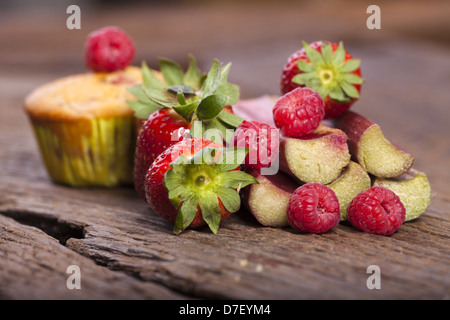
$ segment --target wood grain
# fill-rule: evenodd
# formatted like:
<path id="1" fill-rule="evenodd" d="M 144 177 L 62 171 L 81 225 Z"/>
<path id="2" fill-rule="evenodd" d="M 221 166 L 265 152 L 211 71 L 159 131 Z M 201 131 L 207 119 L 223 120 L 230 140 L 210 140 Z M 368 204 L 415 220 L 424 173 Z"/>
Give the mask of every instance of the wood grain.
<path id="1" fill-rule="evenodd" d="M 65 19 L 56 15 L 36 17 L 29 21 L 25 15 L 12 16 L 1 21 L 0 40 L 12 39 L 9 46 L 0 52 L 0 113 L 0 297 L 7 299 L 357 299 L 448 299 L 450 291 L 449 265 L 450 261 L 449 238 L 450 217 L 448 121 L 450 117 L 448 84 L 449 54 L 448 42 L 424 41 L 407 28 L 408 21 L 394 23 L 394 13 L 402 10 L 396 5 L 383 7 L 385 28 L 376 35 L 364 28 L 365 17 L 350 19 L 366 9 L 356 6 L 339 20 L 333 16 L 336 4 L 323 8 L 323 16 L 331 19 L 318 29 L 307 28 L 320 7 L 299 3 L 291 10 L 263 5 L 251 14 L 250 7 L 243 8 L 237 3 L 225 5 L 226 16 L 217 14 L 218 5 L 185 9 L 211 27 L 193 23 L 175 42 L 179 30 L 170 26 L 169 17 L 192 21 L 185 11 L 161 7 L 145 10 L 107 10 L 99 13 L 95 20 L 86 13 L 82 31 L 72 33 L 58 25 Z M 28 121 L 22 109 L 24 96 L 38 85 L 73 72 L 83 72 L 81 46 L 87 31 L 114 20 L 132 33 L 138 42 L 139 57 L 154 64 L 157 56 L 166 55 L 181 61 L 187 60 L 187 52 L 198 55 L 200 65 L 206 69 L 214 56 L 233 63 L 230 78 L 240 85 L 243 98 L 278 93 L 279 74 L 285 58 L 299 46 L 301 39 L 314 40 L 318 38 L 343 39 L 354 56 L 362 59 L 363 76 L 366 80 L 360 100 L 353 108 L 380 124 L 391 140 L 415 156 L 415 167 L 428 174 L 433 190 L 432 203 L 426 213 L 417 220 L 406 223 L 393 236 L 385 237 L 362 233 L 345 223 L 322 235 L 299 234 L 289 228 L 279 229 L 262 227 L 244 210 L 223 223 L 217 236 L 205 229 L 187 231 L 179 236 L 172 235 L 171 226 L 150 210 L 131 188 L 105 189 L 75 189 L 53 184 L 47 176 Z M 418 5 L 415 12 L 423 11 L 424 33 L 430 33 L 446 16 L 438 13 L 431 19 L 433 11 Z M 67 266 L 80 265 L 82 290 L 70 290 L 66 288 Z M 381 290 L 368 290 L 366 268 L 377 264 L 381 269 Z M 219 39 L 210 39 L 212 33 L 219 35 Z M 190 31 L 195 37 L 186 36 Z"/>

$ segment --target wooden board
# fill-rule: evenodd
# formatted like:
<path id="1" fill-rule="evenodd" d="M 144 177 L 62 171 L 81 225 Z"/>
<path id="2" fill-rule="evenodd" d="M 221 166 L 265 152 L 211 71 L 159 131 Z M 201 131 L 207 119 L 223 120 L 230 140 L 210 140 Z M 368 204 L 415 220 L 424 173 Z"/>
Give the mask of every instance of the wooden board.
<path id="1" fill-rule="evenodd" d="M 448 71 L 450 67 L 448 42 L 427 42 L 413 36 L 406 38 L 401 23 L 393 24 L 393 12 L 386 9 L 385 29 L 378 34 L 370 33 L 364 28 L 365 18 L 328 21 L 322 29 L 302 32 L 311 18 L 295 20 L 289 27 L 282 24 L 283 18 L 318 13 L 318 6 L 297 4 L 296 11 L 262 5 L 247 21 L 243 15 L 251 10 L 239 10 L 231 5 L 226 7 L 227 17 L 236 12 L 233 23 L 214 15 L 219 5 L 186 10 L 205 19 L 220 39 L 205 41 L 209 31 L 196 24 L 191 25 L 197 38 L 179 37 L 176 44 L 171 37 L 177 34 L 161 16 L 176 16 L 181 22 L 188 19 L 181 10 L 158 8 L 145 11 L 152 19 L 145 20 L 143 10 L 99 11 L 95 21 L 88 13 L 81 31 L 68 31 L 63 25 L 66 18 L 57 15 L 37 16 L 30 20 L 17 13 L 1 21 L 0 40 L 13 39 L 0 55 L 0 113 L 0 297 L 11 299 L 194 299 L 448 299 L 450 291 L 449 260 L 450 197 L 449 188 L 449 113 Z M 424 215 L 414 221 L 406 223 L 393 236 L 385 237 L 363 233 L 344 223 L 323 235 L 299 234 L 288 228 L 278 229 L 261 227 L 246 211 L 239 212 L 223 223 L 216 236 L 206 229 L 188 231 L 178 236 L 172 234 L 170 225 L 150 210 L 131 188 L 103 189 L 75 189 L 53 184 L 48 178 L 22 105 L 24 96 L 38 85 L 73 72 L 83 72 L 81 48 L 84 37 L 90 30 L 115 20 L 137 38 L 139 57 L 154 64 L 158 55 L 167 55 L 179 61 L 187 60 L 187 53 L 192 52 L 199 57 L 199 64 L 206 69 L 214 57 L 233 62 L 230 78 L 240 85 L 243 98 L 266 94 L 278 94 L 279 73 L 286 57 L 298 47 L 302 39 L 311 40 L 322 37 L 344 39 L 354 55 L 363 60 L 362 68 L 365 79 L 361 99 L 353 108 L 378 122 L 391 139 L 416 157 L 415 167 L 427 173 L 433 188 L 432 204 Z M 69 290 L 66 285 L 69 265 L 79 265 L 81 272 L 81 290 Z M 366 284 L 370 264 L 381 267 L 381 290 L 369 290 Z M 422 10 L 430 26 L 438 25 L 440 14 L 433 23 L 428 10 Z M 165 36 L 151 30 L 161 25 L 165 26 Z M 264 16 L 276 27 L 263 28 Z M 333 5 L 324 10 L 325 17 L 332 17 Z M 353 13 L 366 10 L 354 4 Z M 255 29 L 248 27 L 250 22 L 260 27 Z M 401 9 L 392 5 L 394 14 Z M 46 19 L 49 24 L 38 24 Z"/>

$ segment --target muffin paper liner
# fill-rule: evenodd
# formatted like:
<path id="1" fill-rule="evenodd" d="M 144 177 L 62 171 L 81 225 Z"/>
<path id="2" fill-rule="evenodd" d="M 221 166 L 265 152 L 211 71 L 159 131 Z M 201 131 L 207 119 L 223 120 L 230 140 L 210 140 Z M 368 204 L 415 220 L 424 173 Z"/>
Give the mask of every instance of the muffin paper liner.
<path id="1" fill-rule="evenodd" d="M 136 122 L 134 117 L 123 117 L 100 119 L 69 121 L 42 120 L 30 117 L 40 150 L 49 175 L 54 182 L 77 187 L 87 187 L 92 186 L 113 187 L 121 185 L 131 185 L 133 180 L 133 166 L 136 137 Z"/>

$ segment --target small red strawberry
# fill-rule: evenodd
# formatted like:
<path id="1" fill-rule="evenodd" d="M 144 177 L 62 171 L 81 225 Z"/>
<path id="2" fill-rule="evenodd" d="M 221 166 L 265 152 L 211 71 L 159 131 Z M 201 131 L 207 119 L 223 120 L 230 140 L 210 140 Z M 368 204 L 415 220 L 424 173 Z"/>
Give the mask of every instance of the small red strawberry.
<path id="1" fill-rule="evenodd" d="M 363 80 L 361 77 L 360 60 L 354 59 L 344 48 L 342 42 L 338 44 L 326 41 L 317 41 L 309 45 L 305 42 L 302 43 L 304 47 L 291 55 L 288 59 L 283 69 L 281 77 L 281 93 L 284 94 L 300 86 L 309 88 L 319 93 L 325 103 L 325 119 L 337 117 L 349 109 L 354 102 L 359 99 L 359 94 Z"/>
<path id="2" fill-rule="evenodd" d="M 246 151 L 242 149 L 228 149 L 209 140 L 198 138 L 185 139 L 173 145 L 158 156 L 149 169 L 146 176 L 145 191 L 149 206 L 158 214 L 165 219 L 174 224 L 174 231 L 177 235 L 187 228 L 197 228 L 206 225 L 216 234 L 220 223 L 240 208 L 240 201 L 239 190 L 247 185 L 258 182 L 252 176 L 239 170 L 240 165 L 246 156 Z"/>
<path id="3" fill-rule="evenodd" d="M 145 189 L 144 191 L 145 176 L 150 166 L 159 154 L 175 143 L 182 140 L 188 133 L 191 126 L 187 121 L 180 116 L 172 109 L 168 108 L 164 108 L 156 111 L 149 116 L 148 120 L 144 122 L 137 139 L 134 162 L 134 181 L 135 189 L 139 196 L 145 199 Z"/>

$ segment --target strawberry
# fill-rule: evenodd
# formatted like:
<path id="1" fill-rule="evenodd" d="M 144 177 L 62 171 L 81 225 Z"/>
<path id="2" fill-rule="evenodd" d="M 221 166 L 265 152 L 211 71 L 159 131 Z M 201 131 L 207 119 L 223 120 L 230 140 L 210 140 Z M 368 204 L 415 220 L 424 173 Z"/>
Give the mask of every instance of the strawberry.
<path id="1" fill-rule="evenodd" d="M 201 138 L 189 138 L 172 145 L 157 157 L 150 167 L 146 176 L 145 187 L 145 192 L 148 204 L 155 212 L 165 219 L 174 224 L 174 233 L 178 234 L 187 228 L 197 228 L 207 224 L 213 233 L 217 233 L 220 222 L 228 217 L 240 208 L 240 202 L 239 189 L 258 181 L 252 176 L 239 170 L 239 166 L 244 160 L 247 154 L 247 150 L 240 148 L 225 148 L 220 144 Z"/>
<path id="2" fill-rule="evenodd" d="M 145 199 L 145 193 L 144 188 L 145 176 L 151 164 L 157 156 L 173 144 L 182 140 L 189 131 L 190 125 L 187 121 L 180 116 L 172 108 L 164 108 L 154 112 L 149 116 L 148 120 L 144 122 L 137 139 L 134 162 L 134 181 L 135 189 L 139 196 Z"/>
<path id="3" fill-rule="evenodd" d="M 289 92 L 298 87 L 307 87 L 318 92 L 324 101 L 325 105 L 325 119 L 334 118 L 342 114 L 351 107 L 354 102 L 359 99 L 359 95 L 363 81 L 361 77 L 360 60 L 354 59 L 344 48 L 342 42 L 338 44 L 326 41 L 317 41 L 309 45 L 303 41 L 303 48 L 295 52 L 288 58 L 281 75 L 281 90 L 282 94 Z"/>
<path id="4" fill-rule="evenodd" d="M 190 64 L 185 74 L 179 65 L 167 59 L 160 59 L 160 69 L 163 77 L 163 81 L 143 63 L 142 67 L 143 79 L 143 84 L 132 87 L 128 90 L 138 98 L 134 101 L 128 101 L 130 106 L 135 112 L 137 118 L 147 118 L 139 130 L 135 155 L 134 180 L 135 188 L 138 194 L 145 199 L 144 190 L 145 175 L 150 165 L 161 152 L 185 136 L 194 137 L 202 137 L 205 129 L 218 129 L 222 143 L 226 130 L 235 128 L 242 122 L 241 118 L 233 114 L 230 105 L 237 101 L 239 94 L 239 87 L 226 81 L 230 64 L 223 67 L 216 59 L 207 75 L 201 75 L 193 56 L 191 56 Z"/>

